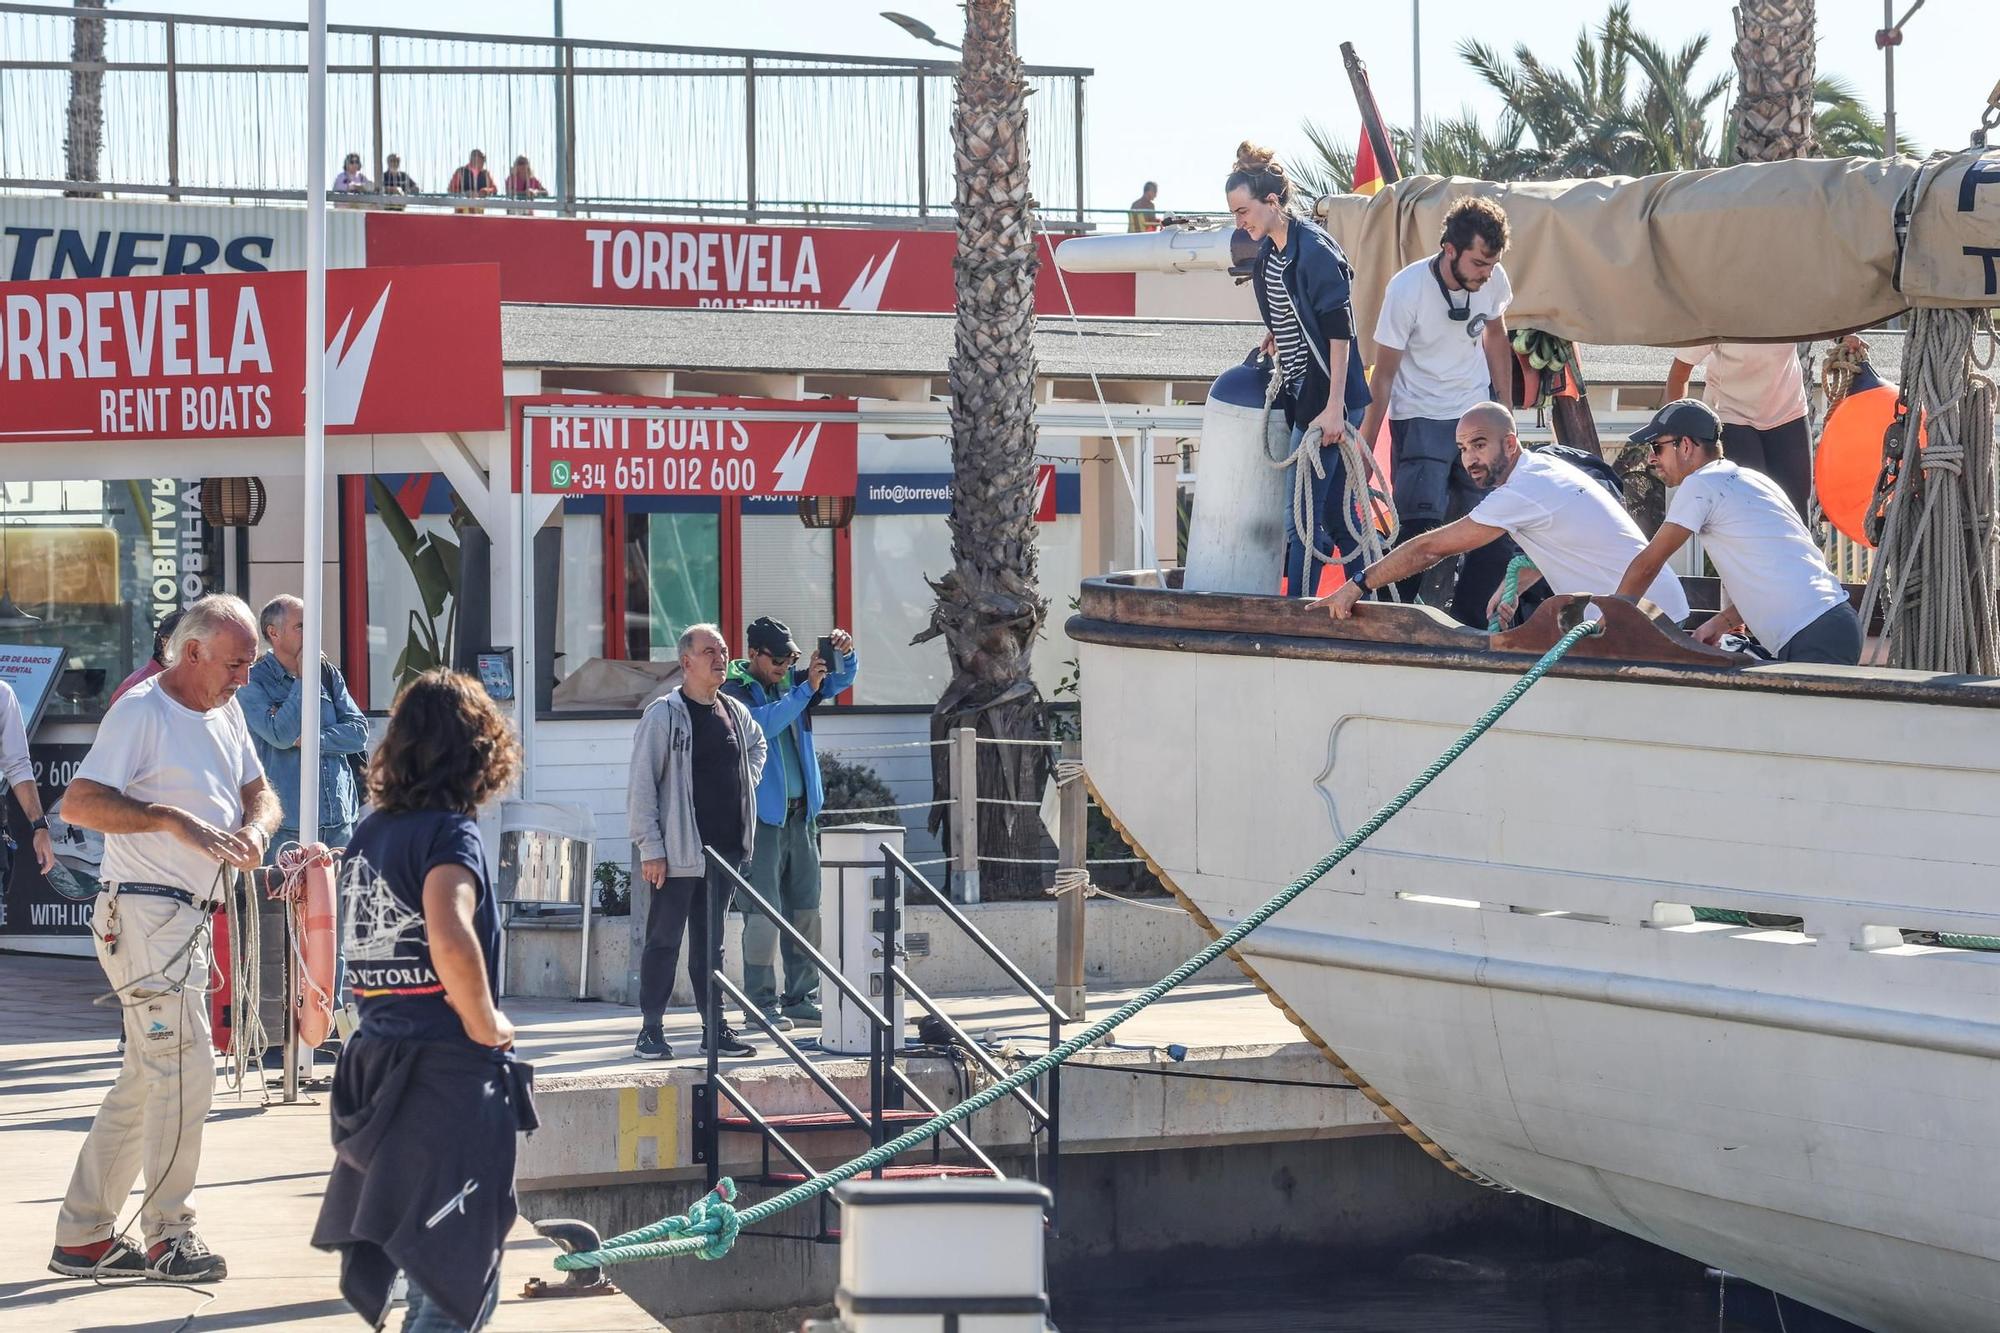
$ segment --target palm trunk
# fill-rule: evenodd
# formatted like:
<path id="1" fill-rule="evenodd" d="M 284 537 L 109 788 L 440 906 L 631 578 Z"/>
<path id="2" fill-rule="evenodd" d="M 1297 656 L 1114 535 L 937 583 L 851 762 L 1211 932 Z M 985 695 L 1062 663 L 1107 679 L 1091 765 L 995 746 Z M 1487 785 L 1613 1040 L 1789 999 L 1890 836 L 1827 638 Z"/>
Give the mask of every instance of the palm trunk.
<path id="1" fill-rule="evenodd" d="M 1738 74 L 1738 95 L 1734 110 L 1736 151 L 1739 161 L 1778 161 L 1810 156 L 1815 150 L 1815 16 L 1813 0 L 1741 0 L 1734 12 L 1737 34 L 1733 55 Z"/>
<path id="2" fill-rule="evenodd" d="M 66 153 L 66 179 L 73 182 L 94 182 L 100 180 L 100 165 L 103 131 L 103 70 L 73 68 L 83 63 L 102 63 L 105 58 L 105 20 L 87 11 L 102 11 L 109 0 L 72 0 L 78 13 L 72 21 L 71 82 L 67 116 Z M 64 193 L 71 197 L 97 197 L 101 192 L 89 190 L 69 190 Z"/>
<path id="3" fill-rule="evenodd" d="M 931 584 L 937 596 L 930 627 L 917 638 L 943 637 L 954 675 L 932 713 L 933 738 L 970 725 L 984 738 L 1043 741 L 1048 735 L 1044 703 L 1030 675 L 1030 658 L 1047 610 L 1038 593 L 1034 514 L 1034 288 L 1038 262 L 1028 157 L 1027 84 L 1014 42 L 1014 0 L 969 0 L 954 119 L 957 221 L 955 342 L 950 368 L 954 487 L 950 518 L 955 568 Z M 1045 746 L 981 746 L 978 795 L 1019 801 L 1037 800 L 1049 765 Z M 1035 858 L 1042 834 L 1033 809 L 988 804 L 980 809 L 980 851 L 988 857 Z M 981 877 L 983 895 L 1041 889 L 1039 868 L 990 862 Z M 950 797 L 948 751 L 939 747 L 932 767 L 940 800 Z"/>

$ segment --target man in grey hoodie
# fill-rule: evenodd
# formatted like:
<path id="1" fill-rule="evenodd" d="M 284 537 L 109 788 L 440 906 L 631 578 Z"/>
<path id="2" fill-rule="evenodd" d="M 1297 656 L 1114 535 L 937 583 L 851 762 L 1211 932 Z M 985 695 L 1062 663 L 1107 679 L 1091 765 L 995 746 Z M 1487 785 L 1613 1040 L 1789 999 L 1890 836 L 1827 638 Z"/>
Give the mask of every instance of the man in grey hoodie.
<path id="1" fill-rule="evenodd" d="M 702 848 L 709 847 L 747 873 L 756 823 L 755 794 L 767 752 L 766 738 L 743 704 L 720 692 L 730 660 L 726 642 L 717 626 L 705 624 L 689 627 L 677 642 L 683 684 L 647 707 L 635 733 L 628 792 L 630 830 L 642 882 L 651 888 L 640 968 L 641 1029 L 633 1050 L 636 1058 L 672 1059 L 661 1028 L 685 936 L 688 944 L 690 981 L 705 1024 L 701 1051 L 741 1058 L 756 1053 L 721 1017 L 721 1005 L 709 1006 L 710 928 L 720 931 L 733 887 L 725 873 L 707 864 Z"/>

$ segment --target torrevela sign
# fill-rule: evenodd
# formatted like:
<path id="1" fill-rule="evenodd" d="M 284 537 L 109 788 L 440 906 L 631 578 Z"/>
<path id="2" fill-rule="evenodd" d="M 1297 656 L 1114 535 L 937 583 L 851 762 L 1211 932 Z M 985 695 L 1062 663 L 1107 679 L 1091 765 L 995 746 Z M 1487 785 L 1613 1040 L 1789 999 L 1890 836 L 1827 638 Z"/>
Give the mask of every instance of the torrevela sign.
<path id="1" fill-rule="evenodd" d="M 857 473 L 858 417 L 851 400 L 790 401 L 731 398 L 661 399 L 564 397 L 529 400 L 517 420 L 534 492 L 573 495 L 667 495 L 694 496 L 853 495 Z"/>
<path id="2" fill-rule="evenodd" d="M 75 438 L 168 439 L 298 435 L 303 428 L 305 275 L 285 272 L 0 284 L 0 440 Z M 421 269 L 337 270 L 327 277 L 326 421 L 329 432 L 350 434 L 495 429 L 502 424 L 498 273 L 490 266 L 469 265 Z"/>

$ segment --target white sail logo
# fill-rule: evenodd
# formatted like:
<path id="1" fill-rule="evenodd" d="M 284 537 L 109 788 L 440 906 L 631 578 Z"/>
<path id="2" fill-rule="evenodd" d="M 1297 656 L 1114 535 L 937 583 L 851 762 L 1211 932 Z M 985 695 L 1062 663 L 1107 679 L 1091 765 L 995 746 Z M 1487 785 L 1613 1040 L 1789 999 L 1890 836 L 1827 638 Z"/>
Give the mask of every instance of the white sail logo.
<path id="1" fill-rule="evenodd" d="M 357 856 L 347 861 L 342 873 L 340 890 L 343 901 L 342 942 L 344 956 L 350 961 L 384 962 L 396 959 L 403 941 L 423 932 L 422 915 L 405 908 L 365 858 Z"/>
<path id="2" fill-rule="evenodd" d="M 817 445 L 821 424 L 815 423 L 809 429 L 803 428 L 795 434 L 777 463 L 777 480 L 774 489 L 781 492 L 802 492 Z"/>
<path id="3" fill-rule="evenodd" d="M 325 373 L 326 398 L 325 419 L 327 426 L 352 426 L 356 421 L 392 284 L 386 287 L 352 341 L 348 343 L 348 333 L 353 320 L 351 311 L 328 346 Z"/>
<path id="4" fill-rule="evenodd" d="M 882 259 L 878 268 L 872 256 L 865 264 L 847 293 L 840 302 L 839 308 L 844 310 L 873 312 L 878 311 L 889 274 L 900 246 L 898 241 Z"/>

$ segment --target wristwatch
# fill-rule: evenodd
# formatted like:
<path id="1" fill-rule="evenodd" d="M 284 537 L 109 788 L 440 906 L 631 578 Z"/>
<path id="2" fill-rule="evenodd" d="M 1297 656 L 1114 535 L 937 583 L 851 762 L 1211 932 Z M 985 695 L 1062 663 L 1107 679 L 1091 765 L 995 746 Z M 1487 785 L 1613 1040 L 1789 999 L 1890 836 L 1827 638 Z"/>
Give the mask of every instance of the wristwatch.
<path id="1" fill-rule="evenodd" d="M 38 817 L 31 821 L 29 826 L 32 831 L 46 831 L 49 827 L 49 821 L 46 815 Z"/>

